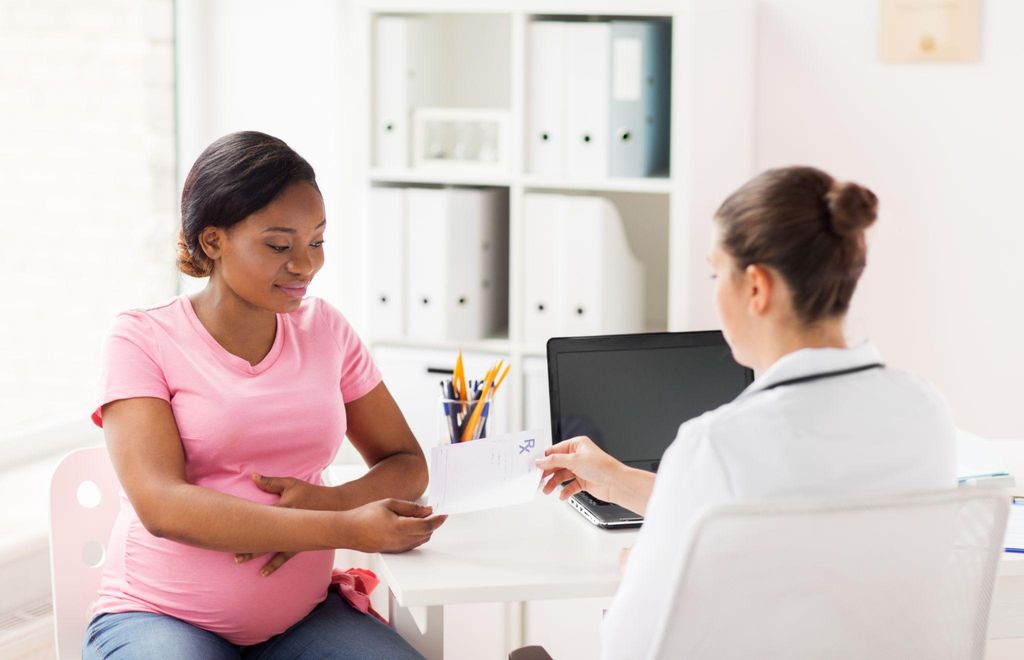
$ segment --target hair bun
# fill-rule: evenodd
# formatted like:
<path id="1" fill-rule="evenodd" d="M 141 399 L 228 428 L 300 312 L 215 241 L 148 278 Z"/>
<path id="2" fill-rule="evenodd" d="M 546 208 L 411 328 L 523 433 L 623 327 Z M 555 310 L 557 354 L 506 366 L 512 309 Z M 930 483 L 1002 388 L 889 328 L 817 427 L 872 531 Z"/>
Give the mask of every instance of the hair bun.
<path id="1" fill-rule="evenodd" d="M 874 223 L 877 217 L 878 200 L 874 193 L 861 185 L 851 182 L 836 182 L 826 194 L 825 199 L 830 213 L 832 228 L 840 236 L 846 237 L 858 234 Z"/>
<path id="2" fill-rule="evenodd" d="M 177 241 L 177 247 L 176 262 L 179 270 L 183 273 L 193 277 L 200 278 L 209 276 L 211 269 L 205 260 L 201 263 L 197 263 L 188 247 L 183 231 L 179 231 L 179 235 Z"/>

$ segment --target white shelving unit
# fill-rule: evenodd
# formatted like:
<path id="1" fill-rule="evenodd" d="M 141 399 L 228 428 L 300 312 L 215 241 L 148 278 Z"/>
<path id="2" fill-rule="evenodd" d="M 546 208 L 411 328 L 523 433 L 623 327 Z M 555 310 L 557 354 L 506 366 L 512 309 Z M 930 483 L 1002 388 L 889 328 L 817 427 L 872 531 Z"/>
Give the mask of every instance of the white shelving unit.
<path id="1" fill-rule="evenodd" d="M 503 336 L 468 342 L 364 335 L 371 348 L 390 361 L 397 355 L 444 357 L 444 363 L 460 349 L 480 359 L 507 358 L 513 367 L 504 389 L 508 404 L 508 424 L 514 429 L 548 427 L 544 366 L 545 346 L 524 340 L 524 270 L 530 262 L 524 243 L 524 196 L 532 191 L 605 196 L 620 210 L 630 247 L 645 266 L 645 320 L 648 331 L 716 328 L 705 256 L 711 241 L 712 217 L 721 200 L 753 174 L 754 8 L 753 0 L 551 0 L 544 2 L 436 0 L 428 4 L 387 0 L 359 0 L 352 5 L 352 52 L 358 54 L 352 85 L 355 175 L 358 181 L 353 202 L 356 215 L 345 238 L 360 248 L 347 254 L 364 262 L 346 265 L 346 272 L 362 278 L 349 288 L 359 293 L 360 317 L 368 318 L 371 294 L 367 265 L 373 257 L 366 239 L 369 216 L 368 194 L 373 186 L 459 186 L 507 188 L 509 203 L 509 329 Z M 528 27 L 531 20 L 578 20 L 639 17 L 666 20 L 671 24 L 671 93 L 669 173 L 663 177 L 587 179 L 533 175 L 526 168 L 525 128 Z M 512 130 L 508 172 L 442 173 L 377 167 L 374 163 L 374 20 L 387 15 L 427 16 L 444 31 L 446 56 L 458 70 L 438 93 L 443 104 L 508 111 Z M 592 629 L 600 619 L 600 604 L 578 604 L 573 615 L 565 603 L 532 603 L 524 610 L 482 607 L 469 614 L 477 635 L 469 640 L 461 630 L 456 657 L 501 657 L 519 643 L 543 642 L 556 658 L 596 657 L 598 640 Z M 435 398 L 439 365 L 424 364 L 423 397 Z M 477 26 L 489 34 L 466 34 L 466 26 Z M 398 364 L 395 373 L 410 373 L 409 364 Z M 495 80 L 494 68 L 507 78 Z"/>
<path id="2" fill-rule="evenodd" d="M 357 214 L 348 239 L 357 241 L 364 262 L 346 271 L 359 270 L 362 318 L 367 316 L 371 288 L 366 280 L 368 259 L 374 259 L 366 242 L 367 194 L 374 185 L 502 187 L 509 190 L 509 325 L 507 334 L 478 341 L 427 341 L 412 337 L 364 337 L 372 347 L 478 352 L 508 358 L 514 366 L 509 380 L 510 424 L 520 428 L 527 424 L 524 394 L 523 360 L 544 355 L 544 345 L 523 341 L 523 271 L 529 261 L 523 235 L 523 198 L 531 190 L 603 196 L 612 200 L 622 215 L 630 245 L 646 267 L 645 320 L 649 331 L 701 329 L 715 326 L 705 259 L 711 235 L 713 213 L 722 199 L 753 173 L 753 137 L 754 6 L 750 0 L 678 0 L 521 2 L 441 0 L 428 4 L 382 0 L 362 0 L 352 5 L 352 50 L 366 58 L 353 82 L 356 178 L 364 182 L 353 201 Z M 526 173 L 524 128 L 528 23 L 533 20 L 580 20 L 638 16 L 671 22 L 670 171 L 665 177 L 582 179 L 539 176 Z M 442 102 L 509 111 L 511 122 L 511 167 L 506 173 L 441 173 L 375 167 L 373 150 L 374 108 L 374 20 L 387 15 L 427 16 L 444 34 L 447 61 L 458 70 L 445 77 Z"/>

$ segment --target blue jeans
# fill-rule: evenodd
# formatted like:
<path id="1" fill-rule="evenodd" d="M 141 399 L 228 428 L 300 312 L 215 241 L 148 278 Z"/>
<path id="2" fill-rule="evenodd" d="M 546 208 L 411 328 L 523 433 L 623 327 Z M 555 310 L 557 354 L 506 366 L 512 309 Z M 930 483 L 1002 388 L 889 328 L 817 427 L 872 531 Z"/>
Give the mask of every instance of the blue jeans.
<path id="1" fill-rule="evenodd" d="M 245 647 L 234 645 L 218 635 L 169 616 L 145 612 L 102 614 L 93 619 L 86 631 L 83 649 L 83 660 L 126 660 L 159 658 L 163 660 L 276 660 L 304 658 L 313 659 L 378 659 L 386 660 L 423 659 L 420 655 L 392 629 L 375 618 L 352 608 L 336 591 L 331 591 L 325 600 L 303 619 L 284 632 L 256 645 Z"/>

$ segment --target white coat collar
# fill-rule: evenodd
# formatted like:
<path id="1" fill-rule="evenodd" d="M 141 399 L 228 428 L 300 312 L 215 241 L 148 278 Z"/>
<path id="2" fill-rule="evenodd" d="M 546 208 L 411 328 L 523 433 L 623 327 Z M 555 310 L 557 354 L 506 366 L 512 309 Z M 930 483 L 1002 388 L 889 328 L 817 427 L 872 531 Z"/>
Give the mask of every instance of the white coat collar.
<path id="1" fill-rule="evenodd" d="M 845 349 L 829 348 L 805 348 L 787 354 L 780 358 L 743 391 L 741 397 L 755 393 L 782 381 L 863 366 L 882 362 L 881 354 L 873 344 L 867 342 L 859 346 Z"/>

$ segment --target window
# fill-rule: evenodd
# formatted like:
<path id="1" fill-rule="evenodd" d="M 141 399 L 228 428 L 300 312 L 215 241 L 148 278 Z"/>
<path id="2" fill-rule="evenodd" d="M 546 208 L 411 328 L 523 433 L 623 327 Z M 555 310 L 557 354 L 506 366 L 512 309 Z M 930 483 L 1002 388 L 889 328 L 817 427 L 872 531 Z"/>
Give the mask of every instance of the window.
<path id="1" fill-rule="evenodd" d="M 0 230 L 4 243 L 0 274 L 4 292 L 0 360 L 0 463 L 8 461 L 15 443 L 48 424 L 85 417 L 95 399 L 101 343 L 113 318 L 122 309 L 157 303 L 175 293 L 174 241 L 176 233 L 173 0 L 93 0 L 88 3 L 53 3 L 30 0 L 6 0 L 0 7 L 0 36 L 6 65 L 0 69 L 0 127 Z"/>

